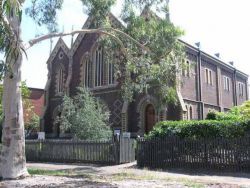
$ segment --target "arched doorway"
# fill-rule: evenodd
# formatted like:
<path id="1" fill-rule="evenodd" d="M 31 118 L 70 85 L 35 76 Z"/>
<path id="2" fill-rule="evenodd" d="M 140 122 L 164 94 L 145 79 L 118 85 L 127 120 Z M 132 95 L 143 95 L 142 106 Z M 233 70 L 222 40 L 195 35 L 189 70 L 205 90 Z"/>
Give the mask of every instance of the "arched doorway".
<path id="1" fill-rule="evenodd" d="M 155 126 L 156 120 L 156 116 L 154 106 L 152 104 L 148 104 L 145 109 L 145 133 L 149 133 L 153 128 L 154 124 Z"/>

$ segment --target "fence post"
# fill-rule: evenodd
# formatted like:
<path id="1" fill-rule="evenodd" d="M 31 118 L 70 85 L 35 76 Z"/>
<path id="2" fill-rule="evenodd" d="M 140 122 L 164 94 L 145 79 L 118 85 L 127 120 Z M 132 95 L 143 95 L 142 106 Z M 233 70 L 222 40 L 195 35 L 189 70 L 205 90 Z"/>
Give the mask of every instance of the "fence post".
<path id="1" fill-rule="evenodd" d="M 204 155 L 205 159 L 205 164 L 206 168 L 211 168 L 209 167 L 208 158 L 208 148 L 207 143 L 208 139 L 206 137 L 204 140 L 204 151 L 205 149 L 204 153 L 205 157 Z"/>
<path id="2" fill-rule="evenodd" d="M 117 137 L 119 136 L 114 136 L 113 138 L 114 148 L 114 152 L 115 164 L 119 164 L 120 162 L 120 140 L 119 142 L 120 138 Z"/>
<path id="3" fill-rule="evenodd" d="M 43 142 L 44 141 L 40 140 L 38 142 L 39 146 L 38 153 L 38 161 L 42 160 L 41 159 L 42 152 Z"/>

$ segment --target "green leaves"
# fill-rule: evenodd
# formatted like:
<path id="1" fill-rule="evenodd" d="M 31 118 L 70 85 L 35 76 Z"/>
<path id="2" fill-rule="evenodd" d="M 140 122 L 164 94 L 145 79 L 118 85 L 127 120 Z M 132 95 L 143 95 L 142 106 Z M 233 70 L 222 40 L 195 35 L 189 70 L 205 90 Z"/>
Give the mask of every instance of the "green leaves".
<path id="1" fill-rule="evenodd" d="M 150 10 L 150 6 L 157 5 L 163 1 L 153 1 L 127 0 L 125 6 L 122 16 L 123 20 L 127 23 L 127 27 L 123 30 L 136 40 L 145 45 L 151 52 L 146 53 L 126 39 L 123 40 L 127 47 L 127 51 L 129 55 L 123 63 L 125 64 L 125 83 L 122 83 L 123 94 L 128 94 L 124 96 L 125 100 L 130 101 L 132 100 L 133 93 L 146 93 L 151 90 L 155 91 L 150 93 L 154 95 L 159 99 L 159 108 L 167 103 L 177 103 L 176 93 L 177 75 L 180 71 L 177 63 L 184 58 L 184 53 L 183 46 L 178 41 L 179 37 L 184 33 L 180 28 L 176 27 L 167 19 L 162 19 Z M 145 6 L 140 16 L 137 14 L 135 8 L 139 5 Z"/>
<path id="2" fill-rule="evenodd" d="M 15 0 L 5 0 L 0 2 L 0 52 L 4 52 L 6 60 L 7 61 L 1 61 L 0 75 L 0 79 L 2 79 L 3 75 L 7 73 L 9 73 L 9 77 L 12 78 L 13 76 L 11 68 L 13 64 L 17 59 L 21 53 L 21 43 L 19 34 L 19 30 L 20 24 L 22 17 L 22 12 L 21 8 L 22 4 L 23 1 Z M 6 21 L 11 17 L 14 18 L 14 17 L 20 21 L 15 25 L 10 22 Z"/>
<path id="3" fill-rule="evenodd" d="M 65 96 L 63 100 L 61 115 L 57 117 L 57 123 L 60 124 L 61 130 L 65 132 L 69 131 L 75 136 L 80 139 L 87 140 L 99 140 L 110 139 L 112 135 L 111 129 L 108 125 L 109 115 L 109 111 L 105 105 L 95 98 L 92 95 L 89 91 L 83 88 L 78 88 L 78 92 L 76 96 L 72 98 Z"/>
<path id="4" fill-rule="evenodd" d="M 249 133 L 250 129 L 250 121 L 249 119 L 247 120 L 236 121 L 234 120 L 220 120 L 222 121 L 214 120 L 204 120 L 196 121 L 198 120 L 186 121 L 166 121 L 157 123 L 153 130 L 147 136 L 147 138 L 177 136 L 181 138 L 210 138 L 219 137 L 234 138 L 243 136 L 248 133 Z"/>
<path id="5" fill-rule="evenodd" d="M 39 131 L 40 117 L 34 113 L 31 113 L 31 117 L 28 117 L 31 119 L 27 120 L 27 122 L 25 124 L 25 129 L 29 131 L 30 132 L 35 131 L 35 132 Z"/>
<path id="6" fill-rule="evenodd" d="M 39 26 L 45 25 L 51 33 L 52 32 L 56 32 L 57 30 L 57 26 L 56 19 L 57 11 L 61 9 L 62 8 L 63 0 L 33 0 L 30 7 L 25 10 L 26 15 L 30 16 Z"/>
<path id="7" fill-rule="evenodd" d="M 103 26 L 106 20 L 106 19 L 110 13 L 111 7 L 115 4 L 116 0 L 81 0 L 83 5 L 84 11 L 87 15 L 92 17 L 93 19 L 92 28 L 97 28 Z"/>
<path id="8" fill-rule="evenodd" d="M 232 108 L 227 112 L 220 112 L 212 111 L 208 113 L 206 119 L 224 120 L 235 120 L 235 121 L 239 120 L 250 119 L 250 101 L 245 101 L 242 105 L 238 106 L 236 106 Z"/>
<path id="9" fill-rule="evenodd" d="M 21 24 L 22 18 L 22 10 L 19 10 L 18 13 L 19 21 Z"/>
<path id="10" fill-rule="evenodd" d="M 16 14 L 18 17 L 20 22 L 21 22 L 22 16 L 22 11 L 21 9 L 22 1 L 16 0 L 4 0 L 3 3 L 3 7 L 2 5 L 3 10 L 3 14 L 5 14 L 7 16 L 13 16 L 13 14 Z"/>
<path id="11" fill-rule="evenodd" d="M 6 65 L 4 61 L 2 60 L 0 60 L 0 82 L 2 80 L 6 71 Z"/>

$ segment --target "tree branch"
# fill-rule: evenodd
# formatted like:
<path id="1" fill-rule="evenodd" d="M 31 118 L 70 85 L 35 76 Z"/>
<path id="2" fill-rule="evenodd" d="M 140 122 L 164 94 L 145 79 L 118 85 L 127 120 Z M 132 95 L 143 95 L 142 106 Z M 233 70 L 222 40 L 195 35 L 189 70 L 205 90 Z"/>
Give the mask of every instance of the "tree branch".
<path id="1" fill-rule="evenodd" d="M 146 44 L 142 44 L 126 33 L 118 29 L 112 28 L 104 28 L 104 29 L 113 31 L 118 33 L 124 36 L 128 39 L 132 41 L 138 46 L 144 50 L 148 52 L 150 52 L 150 49 L 149 48 L 144 45 Z"/>
<path id="2" fill-rule="evenodd" d="M 93 33 L 104 34 L 112 37 L 113 38 L 121 45 L 123 53 L 126 54 L 126 49 L 124 46 L 123 42 L 116 36 L 109 32 L 108 31 L 108 30 L 111 31 L 121 34 L 133 42 L 138 46 L 144 50 L 147 51 L 149 51 L 149 49 L 124 32 L 117 29 L 111 28 L 100 28 L 98 29 L 86 29 L 76 30 L 71 32 L 63 33 L 53 33 L 45 35 L 42 36 L 31 40 L 25 45 L 25 49 L 27 50 L 33 46 L 34 45 L 38 43 L 51 38 L 60 37 L 66 36 L 73 35 L 81 33 Z"/>

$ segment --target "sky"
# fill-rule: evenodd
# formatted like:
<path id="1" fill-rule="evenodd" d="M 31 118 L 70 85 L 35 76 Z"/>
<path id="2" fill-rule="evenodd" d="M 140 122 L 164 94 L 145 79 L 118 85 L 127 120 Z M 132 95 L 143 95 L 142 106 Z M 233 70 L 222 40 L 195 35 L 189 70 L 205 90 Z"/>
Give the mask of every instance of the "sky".
<path id="1" fill-rule="evenodd" d="M 236 67 L 240 70 L 250 75 L 250 65 L 249 60 L 250 46 L 250 13 L 249 9 L 250 5 L 250 0 L 170 0 L 170 19 L 175 25 L 180 27 L 185 31 L 185 35 L 181 39 L 192 45 L 197 42 L 201 42 L 201 50 L 202 50 L 212 55 L 216 53 L 220 53 L 222 61 L 226 62 L 233 61 Z M 49 56 L 50 48 L 50 41 L 45 41 L 33 47 L 27 51 L 28 59 L 24 58 L 22 70 L 22 79 L 25 80 L 29 87 L 40 88 L 44 88 L 47 80 L 47 66 L 46 62 Z M 64 4 L 61 11 L 59 11 L 58 18 L 59 30 L 67 32 L 72 30 L 72 26 L 76 29 L 81 29 L 87 17 L 83 12 L 81 1 L 77 0 L 64 0 Z M 22 22 L 22 35 L 23 41 L 27 41 L 33 38 L 39 34 L 46 34 L 45 30 L 36 26 L 31 19 L 24 15 Z M 119 0 L 116 6 L 112 8 L 112 13 L 118 17 L 121 9 L 121 0 Z M 64 39 L 69 47 L 70 45 L 71 37 L 65 37 Z M 53 47 L 56 43 L 57 39 L 53 39 Z M 27 3 L 23 6 L 26 7 Z"/>

